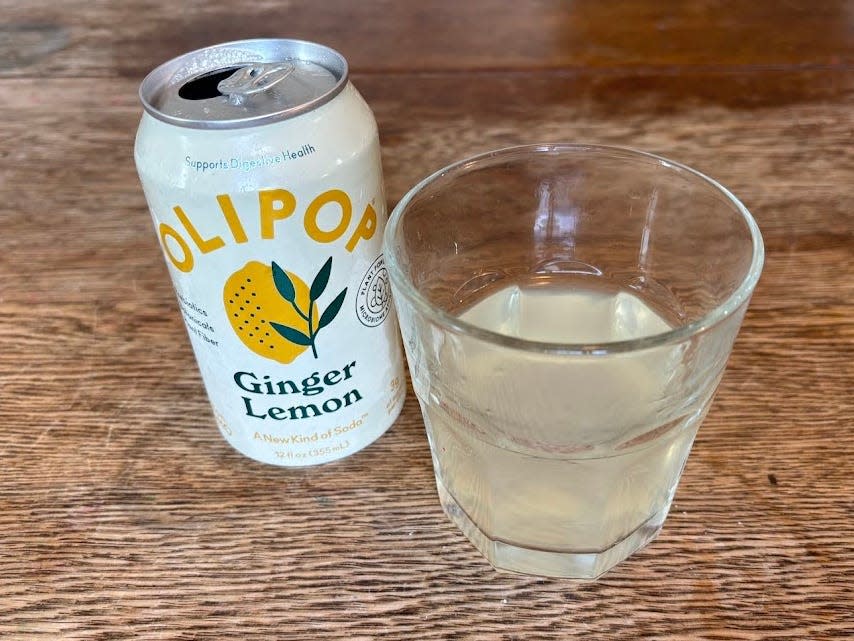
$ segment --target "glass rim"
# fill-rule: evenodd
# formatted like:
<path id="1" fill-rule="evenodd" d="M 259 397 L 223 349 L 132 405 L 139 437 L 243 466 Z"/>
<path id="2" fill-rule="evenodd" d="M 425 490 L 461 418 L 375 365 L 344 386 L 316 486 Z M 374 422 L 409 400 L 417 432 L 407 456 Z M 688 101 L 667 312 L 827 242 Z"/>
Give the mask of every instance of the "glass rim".
<path id="1" fill-rule="evenodd" d="M 761 233 L 753 216 L 740 200 L 716 180 L 686 165 L 658 155 L 625 147 L 593 144 L 565 143 L 540 143 L 501 148 L 466 158 L 441 168 L 420 181 L 402 197 L 391 213 L 384 233 L 383 250 L 390 276 L 398 291 L 422 314 L 441 327 L 459 335 L 474 337 L 487 342 L 525 351 L 559 355 L 588 354 L 603 355 L 636 351 L 681 342 L 692 336 L 706 331 L 719 324 L 749 300 L 761 274 L 764 261 L 764 247 Z M 750 266 L 737 288 L 723 301 L 696 320 L 669 330 L 635 339 L 607 342 L 585 343 L 545 342 L 511 336 L 483 328 L 463 320 L 437 307 L 421 294 L 399 263 L 394 241 L 405 211 L 412 200 L 426 188 L 447 175 L 460 173 L 498 158 L 546 153 L 553 154 L 589 152 L 658 163 L 665 169 L 683 172 L 721 194 L 743 219 L 751 235 L 752 255 Z"/>

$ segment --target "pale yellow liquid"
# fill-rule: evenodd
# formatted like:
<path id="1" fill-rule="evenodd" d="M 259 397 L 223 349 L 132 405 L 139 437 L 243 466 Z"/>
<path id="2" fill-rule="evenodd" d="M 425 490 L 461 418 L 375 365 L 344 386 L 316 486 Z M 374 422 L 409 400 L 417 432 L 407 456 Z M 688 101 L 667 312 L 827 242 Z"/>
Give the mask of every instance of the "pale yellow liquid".
<path id="1" fill-rule="evenodd" d="M 556 355 L 498 347 L 489 342 L 450 335 L 441 351 L 440 371 L 431 376 L 429 389 L 415 389 L 424 408 L 443 503 L 449 514 L 473 540 L 482 535 L 492 542 L 540 551 L 594 555 L 612 548 L 632 535 L 653 537 L 665 517 L 707 399 L 679 400 L 682 350 L 674 346 L 614 355 Z M 468 309 L 459 317 L 477 326 L 515 337 L 548 342 L 599 343 L 633 339 L 669 331 L 671 325 L 639 298 L 625 290 L 568 288 L 559 284 L 540 283 L 529 287 L 512 286 L 495 292 Z"/>

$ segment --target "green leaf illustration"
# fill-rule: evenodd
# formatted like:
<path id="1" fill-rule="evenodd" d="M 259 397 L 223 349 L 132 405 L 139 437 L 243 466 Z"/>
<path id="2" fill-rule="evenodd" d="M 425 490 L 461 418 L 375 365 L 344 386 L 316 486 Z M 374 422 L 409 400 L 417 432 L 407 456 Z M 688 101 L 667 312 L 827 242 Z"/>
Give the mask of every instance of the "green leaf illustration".
<path id="1" fill-rule="evenodd" d="M 323 312 L 320 318 L 318 326 L 318 330 L 330 324 L 339 312 L 346 296 L 347 289 L 345 287 Z"/>
<path id="2" fill-rule="evenodd" d="M 313 339 L 299 331 L 290 327 L 270 321 L 269 325 L 283 337 L 292 343 L 307 346 L 312 345 Z"/>
<path id="3" fill-rule="evenodd" d="M 296 292 L 293 284 L 286 272 L 276 263 L 272 261 L 272 270 L 274 283 L 280 295 L 286 300 L 292 303 L 295 303 Z"/>
<path id="4" fill-rule="evenodd" d="M 332 257 L 328 258 L 315 277 L 310 288 L 310 298 L 312 302 L 318 300 L 325 290 L 331 273 Z"/>

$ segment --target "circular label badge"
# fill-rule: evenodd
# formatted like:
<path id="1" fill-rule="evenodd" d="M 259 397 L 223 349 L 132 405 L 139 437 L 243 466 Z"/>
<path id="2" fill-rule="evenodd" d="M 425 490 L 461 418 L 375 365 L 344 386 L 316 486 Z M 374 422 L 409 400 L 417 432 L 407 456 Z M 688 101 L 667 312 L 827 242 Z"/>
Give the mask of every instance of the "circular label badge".
<path id="1" fill-rule="evenodd" d="M 357 317 L 362 324 L 369 327 L 374 327 L 380 325 L 388 315 L 391 307 L 391 296 L 388 272 L 384 263 L 384 258 L 381 254 L 372 264 L 363 277 L 358 290 L 355 303 Z"/>

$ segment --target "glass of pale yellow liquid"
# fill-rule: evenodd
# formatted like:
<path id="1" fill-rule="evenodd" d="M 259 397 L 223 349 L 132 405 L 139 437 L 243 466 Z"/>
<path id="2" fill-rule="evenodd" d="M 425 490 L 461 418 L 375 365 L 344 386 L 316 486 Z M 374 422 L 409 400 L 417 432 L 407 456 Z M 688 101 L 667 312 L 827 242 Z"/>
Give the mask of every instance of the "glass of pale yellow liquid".
<path id="1" fill-rule="evenodd" d="M 548 576 L 594 579 L 652 540 L 662 528 L 694 438 L 712 400 L 764 262 L 760 231 L 748 210 L 719 183 L 688 167 L 650 154 L 612 147 L 561 144 L 515 147 L 481 155 L 440 170 L 413 188 L 397 205 L 385 233 L 385 255 L 415 391 L 424 416 L 441 504 L 449 517 L 497 569 Z"/>

